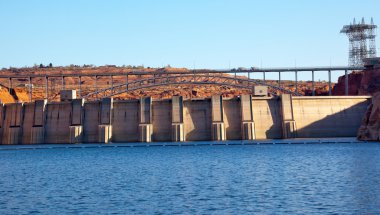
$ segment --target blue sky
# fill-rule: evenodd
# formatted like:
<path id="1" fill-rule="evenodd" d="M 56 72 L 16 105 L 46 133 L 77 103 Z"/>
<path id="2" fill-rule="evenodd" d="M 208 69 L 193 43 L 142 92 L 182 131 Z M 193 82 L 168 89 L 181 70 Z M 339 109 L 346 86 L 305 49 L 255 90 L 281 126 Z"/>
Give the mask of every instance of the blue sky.
<path id="1" fill-rule="evenodd" d="M 376 23 L 380 23 L 380 0 L 363 0 L 359 1 L 345 0 L 330 1 L 326 0 L 310 1 L 302 0 L 268 0 L 264 1 L 246 0 L 133 0 L 64 0 L 60 1 L 44 0 L 0 0 L 0 67 L 19 66 L 31 66 L 36 63 L 59 65 L 80 64 L 93 64 L 140 65 L 158 67 L 169 64 L 174 67 L 201 68 L 226 68 L 255 66 L 260 67 L 347 65 L 348 40 L 345 35 L 339 33 L 342 26 L 351 22 L 354 17 L 365 17 L 368 22 L 371 16 Z"/>

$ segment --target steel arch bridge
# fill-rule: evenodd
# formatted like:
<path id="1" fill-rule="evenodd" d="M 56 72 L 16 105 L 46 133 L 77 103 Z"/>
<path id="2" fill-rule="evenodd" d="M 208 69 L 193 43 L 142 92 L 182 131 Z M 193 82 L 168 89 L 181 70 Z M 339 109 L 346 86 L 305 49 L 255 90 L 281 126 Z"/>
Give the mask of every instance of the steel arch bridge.
<path id="1" fill-rule="evenodd" d="M 29 102 L 33 101 L 33 93 L 34 89 L 44 89 L 45 99 L 49 100 L 49 94 L 55 93 L 51 86 L 60 86 L 61 90 L 72 89 L 76 89 L 80 98 L 98 99 L 104 97 L 108 97 L 141 89 L 171 85 L 208 85 L 231 86 L 236 88 L 252 90 L 252 87 L 256 85 L 264 85 L 269 87 L 269 93 L 286 93 L 294 95 L 299 95 L 298 86 L 298 73 L 310 73 L 311 77 L 311 91 L 313 96 L 315 96 L 315 78 L 314 74 L 317 72 L 327 72 L 328 88 L 328 94 L 332 96 L 332 83 L 331 74 L 337 72 L 344 72 L 344 87 L 345 95 L 349 95 L 348 73 L 352 71 L 361 71 L 367 69 L 363 67 L 331 66 L 329 67 L 301 67 L 293 68 L 289 67 L 271 68 L 257 68 L 253 67 L 249 69 L 244 68 L 215 70 L 205 69 L 197 69 L 184 71 L 182 70 L 174 70 L 170 71 L 160 70 L 152 71 L 134 70 L 126 72 L 122 71 L 98 73 L 99 72 L 89 73 L 69 73 L 33 74 L 0 74 L 0 79 L 3 87 L 10 90 L 14 87 L 14 81 L 23 83 L 24 87 L 28 92 L 29 96 Z M 294 84 L 295 88 L 294 92 L 283 88 L 281 76 L 284 73 L 294 73 Z M 266 79 L 266 74 L 273 74 L 278 73 L 278 79 L 274 78 L 271 82 L 275 81 L 275 84 L 269 84 Z M 89 79 L 95 80 L 91 88 L 91 93 L 85 92 L 90 88 L 84 84 L 84 79 Z M 101 88 L 98 84 L 98 78 L 103 79 L 108 77 L 107 85 Z M 250 79 L 251 74 L 262 74 L 263 79 Z M 139 80 L 130 81 L 129 77 L 138 77 Z M 120 84 L 120 79 L 125 79 L 124 84 Z M 54 82 L 58 79 L 61 79 L 61 84 Z M 73 82 L 71 85 L 66 83 L 67 80 Z M 245 76 L 246 77 L 238 77 L 237 74 Z M 114 77 L 117 77 L 117 82 L 114 82 Z M 8 84 L 3 82 L 8 80 Z"/>
<path id="2" fill-rule="evenodd" d="M 132 92 L 133 91 L 143 89 L 163 86 L 176 85 L 212 85 L 229 86 L 242 89 L 247 89 L 252 90 L 254 86 L 259 85 L 264 86 L 268 86 L 269 93 L 275 95 L 278 91 L 283 93 L 290 94 L 297 96 L 301 96 L 299 93 L 288 90 L 277 85 L 272 85 L 259 80 L 251 79 L 240 77 L 233 77 L 225 76 L 218 74 L 178 74 L 176 75 L 159 76 L 155 75 L 152 77 L 142 79 L 97 90 L 82 96 L 82 97 L 86 99 L 93 98 L 99 99 L 100 98 L 110 97 L 124 93 Z"/>

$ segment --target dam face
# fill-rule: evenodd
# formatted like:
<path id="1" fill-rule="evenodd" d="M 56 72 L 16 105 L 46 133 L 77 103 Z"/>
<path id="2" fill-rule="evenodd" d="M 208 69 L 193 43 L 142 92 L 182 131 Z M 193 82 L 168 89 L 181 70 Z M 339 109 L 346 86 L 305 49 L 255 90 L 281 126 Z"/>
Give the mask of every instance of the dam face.
<path id="1" fill-rule="evenodd" d="M 0 137 L 1 144 L 30 144 L 89 143 L 171 141 L 175 142 L 188 141 L 210 141 L 297 138 L 355 137 L 371 97 L 367 96 L 359 96 L 293 97 L 289 95 L 283 95 L 279 97 L 253 97 L 249 95 L 243 95 L 238 98 L 224 99 L 220 96 L 214 96 L 208 99 L 184 100 L 180 97 L 174 97 L 169 100 L 153 100 L 149 97 L 138 100 L 115 101 L 111 98 L 105 98 L 100 101 L 86 102 L 82 99 L 75 99 L 71 101 L 49 103 L 45 100 L 40 100 L 33 103 L 17 103 L 0 105 Z"/>

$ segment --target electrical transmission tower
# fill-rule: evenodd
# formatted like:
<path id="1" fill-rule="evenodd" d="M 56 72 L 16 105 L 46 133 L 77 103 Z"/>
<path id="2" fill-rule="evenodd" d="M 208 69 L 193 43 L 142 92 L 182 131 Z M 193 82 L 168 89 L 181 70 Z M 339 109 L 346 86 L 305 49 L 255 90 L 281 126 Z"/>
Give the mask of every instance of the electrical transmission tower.
<path id="1" fill-rule="evenodd" d="M 377 26 L 374 23 L 371 17 L 371 24 L 366 24 L 363 17 L 361 22 L 356 23 L 355 18 L 350 25 L 345 25 L 340 32 L 344 33 L 348 36 L 349 40 L 349 66 L 363 66 L 363 59 L 370 57 L 376 57 L 376 42 L 375 44 L 376 30 Z M 368 41 L 368 46 L 366 45 Z"/>

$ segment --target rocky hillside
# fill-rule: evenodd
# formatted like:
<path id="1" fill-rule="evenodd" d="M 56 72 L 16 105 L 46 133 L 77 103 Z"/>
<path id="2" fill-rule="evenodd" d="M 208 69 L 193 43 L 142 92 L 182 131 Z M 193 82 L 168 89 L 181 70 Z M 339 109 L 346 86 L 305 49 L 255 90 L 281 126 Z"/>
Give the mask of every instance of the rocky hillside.
<path id="1" fill-rule="evenodd" d="M 137 90 L 115 96 L 114 99 L 134 99 L 146 96 L 151 96 L 154 98 L 170 98 L 174 95 L 181 95 L 187 98 L 202 98 L 209 97 L 215 94 L 220 94 L 225 97 L 234 97 L 243 94 L 248 94 L 251 90 L 237 88 L 229 86 L 207 85 L 184 85 L 166 86 Z M 2 69 L 0 72 L 3 75 L 24 75 L 35 74 L 50 75 L 54 74 L 59 75 L 82 74 L 99 74 L 116 73 L 123 74 L 133 71 L 141 71 L 148 72 L 161 71 L 165 73 L 169 73 L 174 71 L 179 72 L 184 72 L 189 71 L 185 68 L 148 68 L 127 66 L 123 67 L 107 66 L 94 67 L 89 65 L 79 66 L 72 65 L 65 67 L 46 67 L 42 66 L 29 68 L 18 68 Z M 28 79 L 13 79 L 12 88 L 9 93 L 9 79 L 0 79 L 0 85 L 2 89 L 0 92 L 0 99 L 5 103 L 18 101 L 23 102 L 29 101 L 29 96 Z M 59 100 L 59 94 L 62 87 L 61 78 L 51 78 L 49 81 L 49 101 L 55 101 Z M 33 100 L 45 98 L 44 78 L 34 78 L 32 81 L 33 88 L 32 93 Z M 95 78 L 91 77 L 82 77 L 81 81 L 82 87 L 82 95 L 95 91 Z M 299 81 L 299 93 L 303 95 L 312 95 L 311 82 L 307 82 Z M 325 82 L 316 82 L 316 95 L 328 95 L 328 84 Z M 98 77 L 97 83 L 98 89 L 111 87 L 111 81 L 108 76 Z M 78 89 L 79 79 L 69 77 L 65 79 L 65 89 Z M 295 91 L 295 82 L 283 80 L 280 85 L 290 91 Z M 132 81 L 152 77 L 152 75 L 129 75 L 129 81 Z M 114 76 L 113 81 L 114 85 L 126 83 L 125 77 L 121 76 Z M 267 80 L 267 84 L 278 85 L 277 81 L 273 80 Z M 226 74 L 222 75 L 232 77 L 232 75 Z M 244 76 L 238 76 L 244 79 L 248 78 Z"/>

